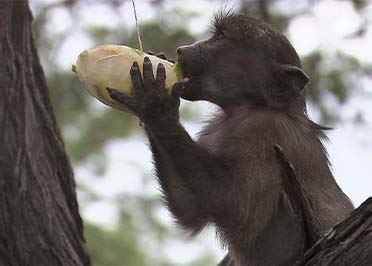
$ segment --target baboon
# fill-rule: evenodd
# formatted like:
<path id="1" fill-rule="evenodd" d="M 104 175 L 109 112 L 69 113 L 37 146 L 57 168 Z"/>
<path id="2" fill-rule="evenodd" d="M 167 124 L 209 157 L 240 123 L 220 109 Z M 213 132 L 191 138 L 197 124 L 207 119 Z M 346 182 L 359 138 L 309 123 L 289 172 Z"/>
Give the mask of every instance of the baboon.
<path id="1" fill-rule="evenodd" d="M 227 246 L 233 266 L 291 265 L 304 253 L 304 231 L 295 218 L 292 207 L 283 189 L 281 174 L 273 149 L 274 145 L 280 145 L 291 163 L 321 225 L 318 229 L 324 231 L 345 218 L 353 210 L 353 205 L 337 184 L 330 170 L 328 157 L 322 141 L 326 138 L 323 127 L 310 120 L 306 112 L 305 87 L 310 78 L 302 70 L 300 60 L 295 50 L 285 36 L 262 22 L 249 16 L 229 13 L 219 13 L 214 17 L 214 35 L 207 40 L 177 48 L 178 62 L 182 68 L 185 79 L 174 85 L 170 94 L 165 89 L 165 70 L 162 64 L 158 65 L 155 78 L 150 60 L 145 57 L 142 77 L 138 63 L 134 62 L 130 73 L 135 90 L 134 95 L 128 96 L 108 87 L 112 98 L 128 106 L 142 121 L 150 143 L 158 178 L 169 209 L 181 226 L 195 234 L 208 224 L 215 225 L 222 240 Z M 221 109 L 200 133 L 197 142 L 192 139 L 179 121 L 179 109 L 180 97 L 192 101 L 204 100 L 218 105 Z"/>

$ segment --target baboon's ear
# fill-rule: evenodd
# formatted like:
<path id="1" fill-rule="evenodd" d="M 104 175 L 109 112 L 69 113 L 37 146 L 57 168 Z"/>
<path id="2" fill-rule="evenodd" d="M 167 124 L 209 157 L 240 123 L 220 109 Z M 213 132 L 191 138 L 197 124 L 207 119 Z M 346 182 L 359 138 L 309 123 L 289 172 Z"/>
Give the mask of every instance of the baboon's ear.
<path id="1" fill-rule="evenodd" d="M 287 65 L 281 65 L 279 72 L 281 72 L 280 74 L 284 77 L 289 81 L 288 85 L 298 92 L 302 92 L 302 91 L 310 80 L 309 76 L 300 68 L 295 66 Z"/>
<path id="2" fill-rule="evenodd" d="M 274 85 L 270 88 L 268 88 L 270 92 L 266 95 L 267 100 L 267 104 L 271 107 L 278 108 L 284 107 L 299 96 L 303 91 L 306 85 L 309 81 L 308 75 L 300 68 L 295 66 L 289 65 L 278 65 L 274 71 L 273 76 Z"/>

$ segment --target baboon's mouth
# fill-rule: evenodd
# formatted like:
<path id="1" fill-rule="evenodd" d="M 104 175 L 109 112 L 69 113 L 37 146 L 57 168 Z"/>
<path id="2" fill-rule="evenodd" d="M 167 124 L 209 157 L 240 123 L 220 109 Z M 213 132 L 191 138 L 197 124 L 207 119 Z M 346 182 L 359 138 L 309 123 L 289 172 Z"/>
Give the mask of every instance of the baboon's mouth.
<path id="1" fill-rule="evenodd" d="M 178 63 L 180 64 L 182 70 L 183 76 L 183 78 L 186 78 L 191 79 L 193 75 L 192 74 L 190 70 L 190 66 L 189 68 L 188 64 L 184 63 L 179 61 Z"/>
<path id="2" fill-rule="evenodd" d="M 203 71 L 203 69 L 201 65 L 195 62 L 191 61 L 188 60 L 183 57 L 178 57 L 178 63 L 180 66 L 182 70 L 183 76 L 183 78 L 187 78 L 192 79 L 190 78 L 196 77 L 201 75 Z"/>

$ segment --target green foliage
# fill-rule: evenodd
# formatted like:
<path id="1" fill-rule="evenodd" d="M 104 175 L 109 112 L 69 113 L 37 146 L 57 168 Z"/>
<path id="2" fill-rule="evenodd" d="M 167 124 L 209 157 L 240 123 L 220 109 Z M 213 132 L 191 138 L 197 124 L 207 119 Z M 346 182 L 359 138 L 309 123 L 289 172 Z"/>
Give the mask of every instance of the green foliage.
<path id="1" fill-rule="evenodd" d="M 70 126 L 80 124 L 80 121 L 85 118 L 84 111 L 89 108 L 90 100 L 86 92 L 83 88 L 81 83 L 75 76 L 72 72 L 68 70 L 64 70 L 56 69 L 57 70 L 48 74 L 47 79 L 48 85 L 50 89 L 50 95 L 52 102 L 53 107 L 59 123 L 64 126 Z"/>
<path id="2" fill-rule="evenodd" d="M 156 21 L 152 22 L 146 23 L 141 25 L 141 35 L 143 46 L 144 51 L 164 52 L 171 58 L 176 58 L 176 47 L 186 43 L 192 43 L 194 40 L 194 38 L 187 29 L 183 28 L 168 28 Z M 133 47 L 137 47 L 138 45 L 136 32 L 133 32 L 128 40 L 129 46 Z"/>
<path id="3" fill-rule="evenodd" d="M 61 71 L 62 72 L 51 73 L 48 77 L 48 83 L 50 90 L 51 99 L 58 121 L 62 125 L 67 149 L 72 158 L 76 162 L 80 162 L 88 156 L 101 153 L 103 145 L 112 139 L 125 137 L 132 133 L 134 125 L 138 124 L 137 119 L 129 115 L 125 115 L 121 112 L 103 105 L 89 95 L 75 75 L 71 72 Z"/>
<path id="4" fill-rule="evenodd" d="M 139 244 L 135 226 L 131 224 L 112 230 L 103 229 L 103 228 L 86 222 L 84 225 L 87 245 L 90 256 L 94 265 L 99 266 L 108 265 L 112 266 L 116 265 L 120 266 L 125 265 L 141 266 L 152 265 L 147 262 L 145 253 Z"/>
<path id="5" fill-rule="evenodd" d="M 325 57 L 319 50 L 317 50 L 303 58 L 302 59 L 303 67 L 305 71 L 311 78 L 310 82 L 307 86 L 307 91 L 309 99 L 318 107 L 321 115 L 322 121 L 328 123 L 341 120 L 338 114 L 334 112 L 324 100 L 329 96 L 335 98 L 339 104 L 345 104 L 353 93 L 359 88 L 358 79 L 362 77 L 360 71 L 362 67 L 357 59 L 348 55 L 341 53 L 337 53 L 337 57 L 329 58 L 327 63 Z M 358 121 L 362 121 L 362 119 L 358 119 Z"/>
<path id="6" fill-rule="evenodd" d="M 360 10 L 366 7 L 369 0 L 352 0 L 352 2 L 354 6 L 357 10 Z"/>
<path id="7" fill-rule="evenodd" d="M 122 138 L 128 136 L 134 128 L 133 126 L 139 122 L 135 118 L 125 115 L 119 111 L 104 107 L 106 111 L 100 112 L 96 112 L 88 119 L 80 121 L 79 126 L 79 134 L 77 138 L 67 142 L 67 147 L 74 159 L 77 161 L 84 159 L 87 155 L 101 153 L 103 145 L 115 138 Z"/>
<path id="8" fill-rule="evenodd" d="M 111 36 L 113 29 L 109 27 L 100 25 L 95 25 L 88 27 L 86 30 L 87 32 L 94 41 L 96 43 L 101 43 L 103 42 Z"/>

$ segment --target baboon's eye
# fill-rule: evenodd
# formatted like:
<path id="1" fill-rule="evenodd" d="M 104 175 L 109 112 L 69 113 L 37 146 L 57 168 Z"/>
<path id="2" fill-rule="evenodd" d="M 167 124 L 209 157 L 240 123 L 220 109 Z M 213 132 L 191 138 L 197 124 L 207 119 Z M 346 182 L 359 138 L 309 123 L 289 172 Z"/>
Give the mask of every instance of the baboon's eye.
<path id="1" fill-rule="evenodd" d="M 216 32 L 215 39 L 217 41 L 218 41 L 222 40 L 225 36 L 223 32 L 218 32 L 217 34 Z"/>

